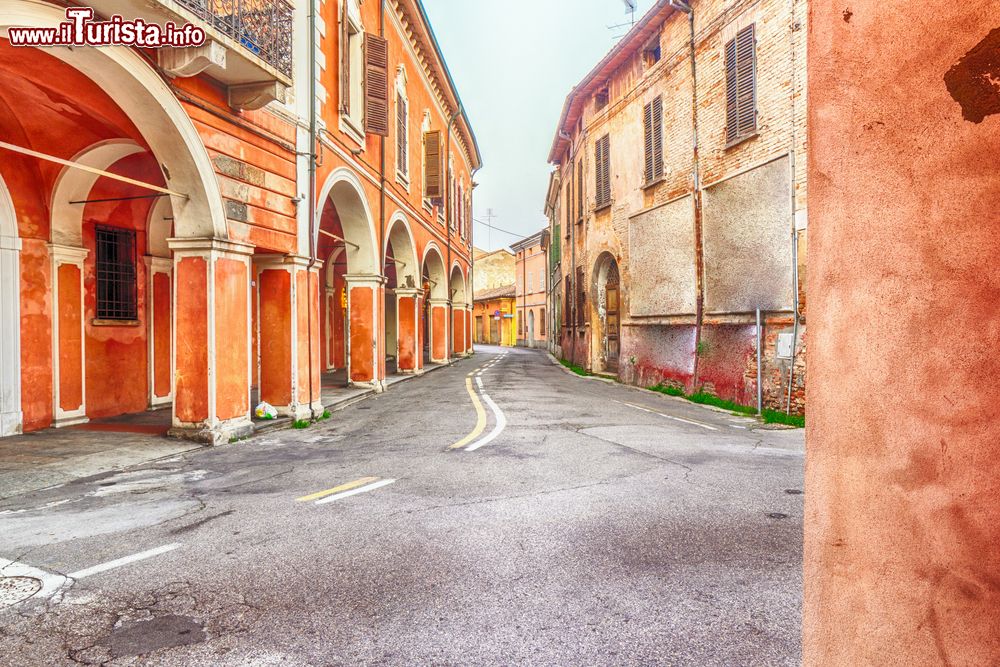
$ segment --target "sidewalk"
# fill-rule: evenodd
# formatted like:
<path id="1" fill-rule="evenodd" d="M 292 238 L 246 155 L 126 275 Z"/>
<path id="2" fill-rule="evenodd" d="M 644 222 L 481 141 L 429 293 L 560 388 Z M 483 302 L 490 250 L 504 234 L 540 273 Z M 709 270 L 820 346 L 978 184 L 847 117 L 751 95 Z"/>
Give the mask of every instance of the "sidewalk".
<path id="1" fill-rule="evenodd" d="M 0 439 L 0 500 L 67 483 L 77 479 L 136 466 L 201 448 L 201 444 L 165 437 L 171 422 L 171 410 L 166 408 L 158 410 L 93 421 L 82 425 L 60 429 L 50 429 Z M 322 399 L 325 409 L 335 412 L 377 394 L 373 389 L 347 387 L 343 371 L 323 375 Z M 255 421 L 255 434 L 291 427 L 293 420 L 287 418 L 270 421 Z M 423 375 L 391 375 L 385 381 L 387 388 Z M 448 364 L 428 364 L 424 374 L 448 367 Z"/>

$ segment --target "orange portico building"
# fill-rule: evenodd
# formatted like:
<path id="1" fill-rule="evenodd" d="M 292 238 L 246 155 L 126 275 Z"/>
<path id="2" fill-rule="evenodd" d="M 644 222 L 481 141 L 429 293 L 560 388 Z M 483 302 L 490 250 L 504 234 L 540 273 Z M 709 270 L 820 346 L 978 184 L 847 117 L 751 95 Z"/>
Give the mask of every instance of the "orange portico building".
<path id="1" fill-rule="evenodd" d="M 153 49 L 124 46 L 13 46 L 9 29 L 56 27 L 67 20 L 65 4 L 38 0 L 0 0 L 0 436 L 170 406 L 173 434 L 218 443 L 250 431 L 252 406 L 265 400 L 284 415 L 303 418 L 322 410 L 321 389 L 335 382 L 383 390 L 388 374 L 421 372 L 429 365 L 471 353 L 471 217 L 473 177 L 482 160 L 458 95 L 420 0 L 383 1 L 327 0 L 311 16 L 305 1 L 267 0 L 227 4 L 188 0 L 93 0 L 96 22 L 115 14 L 156 24 L 197 25 L 208 35 L 203 45 Z"/>

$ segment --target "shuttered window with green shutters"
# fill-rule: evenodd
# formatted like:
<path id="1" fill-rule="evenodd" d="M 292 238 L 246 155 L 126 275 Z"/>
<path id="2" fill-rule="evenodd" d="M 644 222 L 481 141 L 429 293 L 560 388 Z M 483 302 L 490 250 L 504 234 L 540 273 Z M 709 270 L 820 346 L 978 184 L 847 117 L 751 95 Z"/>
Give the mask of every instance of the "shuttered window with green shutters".
<path id="1" fill-rule="evenodd" d="M 739 31 L 734 39 L 727 43 L 725 49 L 727 96 L 727 146 L 731 146 L 757 134 L 756 81 L 756 49 L 755 26 L 751 25 Z"/>

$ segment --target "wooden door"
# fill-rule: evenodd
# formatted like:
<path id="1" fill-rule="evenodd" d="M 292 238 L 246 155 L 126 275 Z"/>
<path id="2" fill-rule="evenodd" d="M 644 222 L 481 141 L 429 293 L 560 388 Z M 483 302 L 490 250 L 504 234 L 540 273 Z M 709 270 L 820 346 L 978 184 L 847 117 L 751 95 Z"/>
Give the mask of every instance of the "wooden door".
<path id="1" fill-rule="evenodd" d="M 617 373 L 619 365 L 620 347 L 620 282 L 617 264 L 613 262 L 609 268 L 606 286 L 606 365 L 608 370 Z"/>

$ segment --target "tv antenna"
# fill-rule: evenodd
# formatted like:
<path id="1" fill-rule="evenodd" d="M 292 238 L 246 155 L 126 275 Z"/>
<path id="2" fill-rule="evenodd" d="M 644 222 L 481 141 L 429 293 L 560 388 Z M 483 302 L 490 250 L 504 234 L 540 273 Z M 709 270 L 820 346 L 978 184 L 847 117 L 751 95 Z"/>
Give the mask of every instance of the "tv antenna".
<path id="1" fill-rule="evenodd" d="M 623 28 L 627 28 L 630 30 L 635 26 L 635 16 L 637 8 L 637 0 L 622 0 L 626 8 L 626 14 L 630 16 L 629 22 L 607 26 L 608 30 L 617 30 Z M 616 35 L 614 39 L 619 39 L 624 36 L 624 32 L 622 35 Z"/>
<path id="2" fill-rule="evenodd" d="M 488 238 L 488 248 L 492 251 L 492 223 L 494 218 L 498 216 L 495 215 L 494 209 L 488 208 L 485 216 L 487 220 Z"/>

